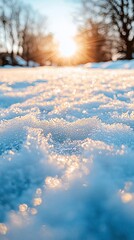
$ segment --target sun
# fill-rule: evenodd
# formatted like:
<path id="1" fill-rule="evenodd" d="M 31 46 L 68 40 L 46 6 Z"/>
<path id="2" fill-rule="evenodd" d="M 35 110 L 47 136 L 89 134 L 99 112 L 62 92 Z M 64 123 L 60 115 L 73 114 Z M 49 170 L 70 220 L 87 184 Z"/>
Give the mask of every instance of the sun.
<path id="1" fill-rule="evenodd" d="M 61 56 L 61 57 L 68 58 L 72 57 L 76 54 L 77 50 L 77 45 L 73 38 L 69 37 L 67 38 L 63 39 L 65 38 L 59 40 L 59 52 Z"/>
<path id="2" fill-rule="evenodd" d="M 56 29 L 54 33 L 54 37 L 57 47 L 57 57 L 61 60 L 70 61 L 74 58 L 73 57 L 77 55 L 78 49 L 78 45 L 76 40 L 77 32 L 77 28 L 73 22 L 69 20 L 67 22 L 64 16 L 61 22 L 61 19 L 58 27 L 56 25 Z"/>
<path id="3" fill-rule="evenodd" d="M 76 55 L 78 48 L 77 44 L 75 40 L 76 34 L 76 30 L 72 24 L 71 26 L 71 22 L 70 24 L 63 26 L 65 28 L 61 28 L 56 32 L 55 37 L 55 39 L 58 45 L 58 49 L 59 57 L 64 58 L 71 58 L 75 55 Z M 66 32 L 65 30 L 66 28 Z"/>

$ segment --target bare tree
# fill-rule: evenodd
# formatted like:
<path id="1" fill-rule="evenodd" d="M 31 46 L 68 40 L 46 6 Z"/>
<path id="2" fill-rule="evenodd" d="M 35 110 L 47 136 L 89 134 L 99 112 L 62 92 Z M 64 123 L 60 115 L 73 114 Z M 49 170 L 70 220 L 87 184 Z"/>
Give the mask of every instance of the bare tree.
<path id="1" fill-rule="evenodd" d="M 132 59 L 132 55 L 134 50 L 134 0 L 101 0 L 96 3 L 96 1 L 94 0 L 88 1 L 90 0 L 82 0 L 83 4 L 85 7 L 87 13 L 95 19 L 95 21 L 99 21 L 104 22 L 108 27 L 109 25 L 109 31 L 112 35 L 116 36 L 116 39 L 118 39 L 117 44 L 118 52 L 122 52 L 125 54 L 125 58 L 128 59 Z"/>
<path id="2" fill-rule="evenodd" d="M 80 47 L 79 53 L 81 60 L 80 58 L 81 63 L 92 62 L 98 62 L 111 60 L 112 55 L 111 52 L 111 40 L 110 42 L 106 34 L 104 34 L 104 30 L 101 24 L 96 23 L 89 20 L 89 26 L 87 23 L 84 28 L 83 26 L 80 30 L 77 38 L 78 44 Z"/>
<path id="3" fill-rule="evenodd" d="M 1 36 L 3 37 L 4 41 L 3 40 L 2 45 L 5 49 L 7 53 L 8 51 L 7 40 L 8 36 L 7 35 L 8 21 L 9 23 L 8 18 L 6 14 L 6 8 L 7 4 L 6 0 L 0 0 L 0 22 Z"/>
<path id="4" fill-rule="evenodd" d="M 82 0 L 82 4 L 78 16 L 80 15 L 82 17 L 78 18 L 79 29 L 78 40 L 80 47 L 81 45 L 81 49 L 80 53 L 82 61 L 87 62 L 95 62 L 106 61 L 111 60 L 112 56 L 112 42 L 110 38 L 109 31 L 109 27 L 100 19 L 99 12 L 97 5 L 98 4 L 94 5 L 94 2 L 86 0 Z"/>
<path id="5" fill-rule="evenodd" d="M 119 1 L 113 0 L 108 0 L 108 10 L 106 14 L 109 16 L 113 25 L 117 30 L 119 34 L 122 45 L 122 51 L 124 51 L 126 56 L 124 57 L 127 59 L 132 59 L 133 50 L 134 44 L 134 0 L 117 0 Z M 102 7 L 104 10 L 105 5 L 103 3 Z"/>
<path id="6" fill-rule="evenodd" d="M 22 56 L 28 62 L 30 60 L 36 61 L 42 64 L 45 62 L 45 54 L 44 54 L 46 46 L 48 43 L 47 38 L 48 40 L 48 34 L 46 34 L 46 17 L 39 15 L 37 11 L 36 12 L 28 5 L 22 4 L 24 3 L 18 0 L 0 0 L 0 26 L 1 34 L 3 41 L 2 40 L 3 45 L 3 49 L 5 49 L 5 52 L 9 53 L 11 57 L 12 61 L 12 64 L 15 64 L 15 55 L 17 54 Z"/>
<path id="7" fill-rule="evenodd" d="M 0 7 L 1 9 L 0 20 L 3 32 L 4 40 L 4 44 L 6 52 L 10 52 L 11 54 L 12 64 L 14 61 L 14 54 L 19 51 L 18 50 L 20 45 L 20 36 L 22 24 L 21 23 L 21 17 L 23 10 L 22 6 L 20 2 L 16 0 L 0 0 Z M 6 47 L 9 45 L 11 47 Z"/>
<path id="8" fill-rule="evenodd" d="M 22 32 L 22 57 L 27 61 L 27 65 L 29 61 L 32 60 L 41 64 L 41 65 L 45 64 L 46 54 L 46 46 L 48 43 L 48 37 L 49 35 L 45 33 L 46 29 L 46 17 L 44 17 L 36 13 L 36 18 L 34 12 L 29 11 L 29 9 L 28 7 L 25 11 L 24 26 Z"/>

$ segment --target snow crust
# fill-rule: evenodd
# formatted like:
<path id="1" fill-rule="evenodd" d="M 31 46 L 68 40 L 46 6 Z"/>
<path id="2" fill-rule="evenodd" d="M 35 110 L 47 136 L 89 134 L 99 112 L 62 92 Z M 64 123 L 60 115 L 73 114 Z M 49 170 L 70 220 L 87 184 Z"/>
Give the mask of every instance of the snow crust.
<path id="1" fill-rule="evenodd" d="M 0 240 L 80 240 L 99 240 L 134 239 L 134 70 L 91 70 L 87 68 L 66 68 L 46 67 L 48 68 L 24 69 L 0 69 L 0 76 Z"/>

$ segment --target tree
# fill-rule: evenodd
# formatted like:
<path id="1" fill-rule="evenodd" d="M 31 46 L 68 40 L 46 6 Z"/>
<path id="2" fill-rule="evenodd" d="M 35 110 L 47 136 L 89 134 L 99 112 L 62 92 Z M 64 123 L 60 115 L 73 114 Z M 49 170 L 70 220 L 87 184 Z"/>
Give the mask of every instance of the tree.
<path id="1" fill-rule="evenodd" d="M 18 0 L 0 0 L 0 28 L 1 32 L 2 40 L 1 42 L 6 53 L 10 54 L 12 61 L 12 65 L 16 64 L 15 57 L 16 53 L 17 54 L 21 56 L 28 62 L 30 60 L 36 61 L 42 65 L 45 63 L 46 56 L 48 53 L 48 48 L 46 54 L 46 50 L 50 37 L 46 32 L 46 17 L 42 16 L 36 11 L 36 12 L 28 5 L 22 4 L 24 3 Z"/>
<path id="2" fill-rule="evenodd" d="M 30 11 L 28 7 L 26 10 L 25 8 L 25 13 L 24 24 L 22 32 L 22 57 L 27 61 L 27 65 L 30 60 L 34 61 L 40 64 L 40 65 L 44 65 L 46 60 L 47 60 L 49 54 L 50 54 L 48 50 L 48 44 L 49 46 L 52 40 L 52 36 L 49 34 L 47 34 L 45 33 L 46 29 L 46 17 L 42 16 L 41 15 L 36 13 L 36 17 L 35 18 L 35 13 Z"/>
<path id="3" fill-rule="evenodd" d="M 8 52 L 7 41 L 7 31 L 8 23 L 8 19 L 6 15 L 6 1 L 4 0 L 0 0 L 0 22 L 1 36 L 3 36 L 4 40 L 5 41 L 1 41 L 2 48 L 4 47 L 6 51 L 7 52 Z M 1 38 L 2 40 L 2 37 Z"/>
<path id="4" fill-rule="evenodd" d="M 96 14 L 98 15 L 97 20 L 99 19 L 99 21 L 103 22 L 108 26 L 110 26 L 109 30 L 111 34 L 115 34 L 117 39 L 120 39 L 116 42 L 118 42 L 117 49 L 118 47 L 118 52 L 121 52 L 125 54 L 125 59 L 132 59 L 132 55 L 134 50 L 134 0 L 101 0 L 96 4 L 96 0 L 87 1 L 89 0 L 83 0 L 83 3 L 86 7 L 87 11 L 91 12 L 93 8 L 94 9 L 96 10 Z M 95 19 L 94 15 L 93 18 Z"/>
<path id="5" fill-rule="evenodd" d="M 110 42 L 106 34 L 104 34 L 104 30 L 101 25 L 102 24 L 95 23 L 90 20 L 89 19 L 89 24 L 90 25 L 86 24 L 85 28 L 80 29 L 79 34 L 77 38 L 78 42 L 78 45 L 81 46 L 80 49 L 79 54 L 81 57 L 81 63 L 92 62 L 96 62 L 107 61 L 111 60 L 112 55 L 111 52 L 111 40 Z"/>
<path id="6" fill-rule="evenodd" d="M 112 42 L 109 36 L 109 29 L 106 24 L 101 21 L 100 22 L 99 14 L 95 14 L 97 13 L 97 11 L 95 7 L 93 7 L 93 3 L 91 1 L 83 0 L 82 5 L 80 9 L 80 14 L 79 14 L 81 17 L 79 22 L 79 26 L 78 43 L 81 47 L 80 48 L 80 52 L 81 58 L 83 63 L 90 62 L 94 62 L 107 61 L 111 60 L 112 56 Z"/>
<path id="7" fill-rule="evenodd" d="M 132 59 L 133 50 L 134 44 L 134 0 L 108 0 L 108 9 L 107 14 L 110 18 L 113 25 L 117 30 L 120 37 L 121 42 L 122 46 L 122 51 L 125 52 L 125 58 L 128 59 Z M 103 10 L 104 8 L 104 6 L 106 5 L 102 5 Z"/>
<path id="8" fill-rule="evenodd" d="M 14 0 L 0 0 L 0 11 L 1 9 L 0 16 L 1 28 L 4 38 L 3 44 L 6 52 L 10 52 L 12 63 L 14 62 L 14 54 L 19 52 L 21 38 L 22 20 L 23 10 L 23 6 L 20 1 Z"/>

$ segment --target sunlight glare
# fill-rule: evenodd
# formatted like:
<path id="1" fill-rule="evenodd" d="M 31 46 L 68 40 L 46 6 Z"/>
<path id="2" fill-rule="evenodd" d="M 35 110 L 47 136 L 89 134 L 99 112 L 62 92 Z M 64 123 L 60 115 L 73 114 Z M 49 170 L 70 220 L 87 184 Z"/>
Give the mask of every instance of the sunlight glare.
<path id="1" fill-rule="evenodd" d="M 75 37 L 77 33 L 76 26 L 71 22 L 66 23 L 65 19 L 64 21 L 63 19 L 63 23 L 60 24 L 60 28 L 55 32 L 55 38 L 58 44 L 59 48 L 59 52 L 60 56 L 65 58 L 69 58 L 73 57 L 77 50 L 77 45 L 75 39 Z M 65 30 L 66 28 L 66 32 Z"/>
<path id="2" fill-rule="evenodd" d="M 68 57 L 66 58 L 71 57 L 76 53 L 77 50 L 77 47 L 75 41 L 74 42 L 73 38 L 69 37 L 71 38 L 65 39 L 63 39 L 59 41 L 59 49 L 60 55 L 63 57 Z"/>

